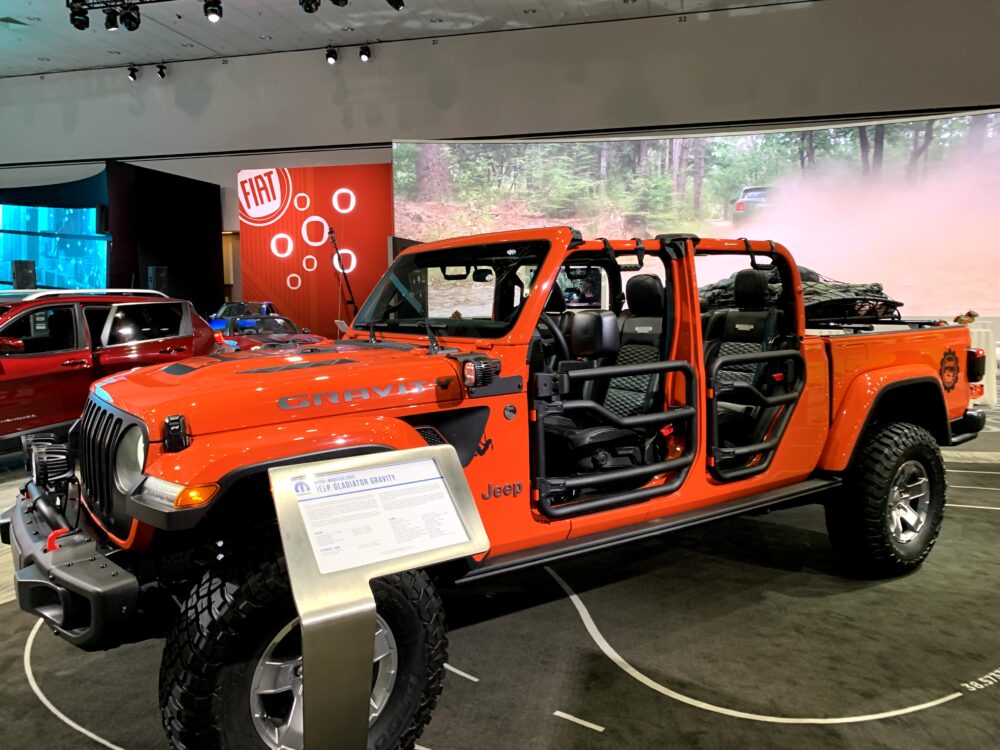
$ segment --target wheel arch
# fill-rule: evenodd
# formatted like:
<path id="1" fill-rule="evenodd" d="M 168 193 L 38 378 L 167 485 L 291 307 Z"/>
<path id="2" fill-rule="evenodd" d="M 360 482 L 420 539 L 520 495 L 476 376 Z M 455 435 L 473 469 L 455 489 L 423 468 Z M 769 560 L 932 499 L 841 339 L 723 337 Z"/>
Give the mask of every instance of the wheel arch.
<path id="1" fill-rule="evenodd" d="M 822 471 L 842 472 L 852 465 L 865 436 L 873 426 L 894 422 L 906 422 L 927 429 L 939 445 L 949 445 L 951 432 L 946 403 L 939 379 L 931 374 L 918 374 L 896 379 L 889 373 L 866 373 L 854 381 L 844 399 L 845 404 L 854 404 L 842 408 L 832 423 L 827 445 L 817 467 Z"/>
<path id="2" fill-rule="evenodd" d="M 360 443 L 349 446 L 249 464 L 229 472 L 219 480 L 220 491 L 206 510 L 200 522 L 206 530 L 222 529 L 239 530 L 248 526 L 255 527 L 276 523 L 276 516 L 270 489 L 268 469 L 297 464 L 337 459 L 396 450 L 393 446 L 375 443 Z"/>

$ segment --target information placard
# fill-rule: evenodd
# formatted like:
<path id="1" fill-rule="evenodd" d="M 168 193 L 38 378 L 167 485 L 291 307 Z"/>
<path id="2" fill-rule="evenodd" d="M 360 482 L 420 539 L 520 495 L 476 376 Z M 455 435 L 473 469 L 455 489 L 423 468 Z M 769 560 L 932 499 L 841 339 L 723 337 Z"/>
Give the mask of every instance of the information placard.
<path id="1" fill-rule="evenodd" d="M 454 501 L 437 463 L 432 458 L 380 467 L 337 471 L 306 472 L 288 478 L 296 494 L 299 508 L 319 570 L 326 574 L 362 567 L 373 563 L 432 551 L 469 541 L 469 535 L 456 509 Z"/>
<path id="2" fill-rule="evenodd" d="M 307 748 L 363 750 L 367 744 L 376 608 L 370 584 L 371 579 L 487 552 L 490 544 L 457 455 L 451 444 L 395 451 L 366 452 L 314 462 L 270 468 L 268 472 L 292 591 L 301 626 L 303 651 L 304 738 Z"/>

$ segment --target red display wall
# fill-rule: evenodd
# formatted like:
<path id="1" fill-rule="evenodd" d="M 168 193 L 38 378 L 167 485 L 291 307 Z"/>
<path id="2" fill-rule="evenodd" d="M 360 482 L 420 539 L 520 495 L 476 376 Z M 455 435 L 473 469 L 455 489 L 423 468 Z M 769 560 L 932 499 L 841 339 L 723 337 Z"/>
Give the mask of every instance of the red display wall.
<path id="1" fill-rule="evenodd" d="M 342 284 L 327 231 L 333 228 L 341 251 L 342 263 L 359 306 L 364 301 L 389 264 L 388 240 L 393 228 L 392 170 L 389 163 L 334 167 L 278 168 L 240 171 L 237 183 L 240 211 L 240 251 L 244 301 L 273 301 L 281 313 L 314 332 L 330 336 L 337 335 L 336 319 L 351 320 L 352 316 L 347 289 Z"/>

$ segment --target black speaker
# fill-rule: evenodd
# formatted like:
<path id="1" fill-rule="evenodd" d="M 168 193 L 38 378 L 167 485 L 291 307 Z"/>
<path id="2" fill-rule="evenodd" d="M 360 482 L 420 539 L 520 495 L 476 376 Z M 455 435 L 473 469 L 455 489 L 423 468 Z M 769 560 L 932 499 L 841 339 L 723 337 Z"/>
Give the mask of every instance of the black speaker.
<path id="1" fill-rule="evenodd" d="M 147 288 L 165 293 L 168 293 L 168 267 L 164 266 L 147 266 Z"/>
<path id="2" fill-rule="evenodd" d="M 13 287 L 16 289 L 35 289 L 37 286 L 35 261 L 31 260 L 12 260 L 12 267 Z"/>

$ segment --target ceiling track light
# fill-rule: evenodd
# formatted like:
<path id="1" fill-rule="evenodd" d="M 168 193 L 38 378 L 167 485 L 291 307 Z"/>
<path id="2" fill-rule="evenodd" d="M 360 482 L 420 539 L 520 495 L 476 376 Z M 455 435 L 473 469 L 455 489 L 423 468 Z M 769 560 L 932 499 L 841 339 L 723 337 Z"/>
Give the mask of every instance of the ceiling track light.
<path id="1" fill-rule="evenodd" d="M 127 71 L 128 69 L 128 78 L 133 82 L 137 81 L 139 71 L 135 65 L 129 65 Z"/>
<path id="2" fill-rule="evenodd" d="M 404 8 L 404 4 L 403 0 L 387 0 L 388 4 L 396 11 L 400 11 Z"/>
<path id="3" fill-rule="evenodd" d="M 83 3 L 75 2 L 69 5 L 71 25 L 78 30 L 88 30 L 90 21 L 88 11 Z"/>
<path id="4" fill-rule="evenodd" d="M 302 10 L 307 13 L 311 14 L 317 12 L 320 6 L 320 0 L 299 0 L 299 4 Z"/>
<path id="5" fill-rule="evenodd" d="M 122 26 L 128 31 L 132 32 L 139 28 L 141 21 L 140 11 L 138 5 L 130 3 L 123 6 L 119 13 L 119 20 Z"/>
<path id="6" fill-rule="evenodd" d="M 333 65 L 337 62 L 338 58 L 338 53 L 336 49 L 332 47 L 328 47 L 326 50 L 326 60 L 329 65 Z"/>
<path id="7" fill-rule="evenodd" d="M 167 72 L 167 68 L 165 64 L 159 64 L 156 66 L 157 70 L 157 75 L 161 80 L 166 78 Z"/>
<path id="8" fill-rule="evenodd" d="M 108 31 L 115 31 L 119 30 L 119 20 L 118 11 L 114 8 L 104 8 L 105 18 L 105 29 Z"/>
<path id="9" fill-rule="evenodd" d="M 371 51 L 370 46 L 366 44 L 361 46 L 359 50 L 359 57 L 362 62 L 368 62 L 371 58 Z"/>
<path id="10" fill-rule="evenodd" d="M 223 9 L 221 0 L 205 0 L 203 5 L 205 17 L 212 23 L 218 23 L 221 19 L 223 15 Z"/>

